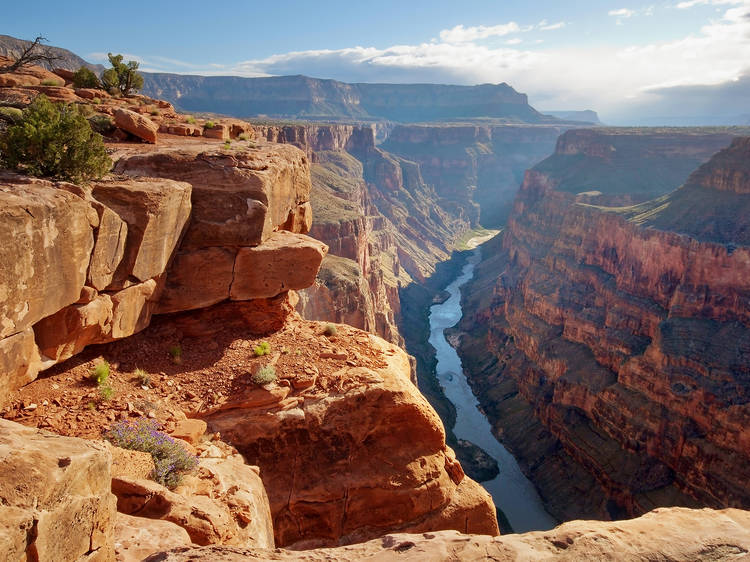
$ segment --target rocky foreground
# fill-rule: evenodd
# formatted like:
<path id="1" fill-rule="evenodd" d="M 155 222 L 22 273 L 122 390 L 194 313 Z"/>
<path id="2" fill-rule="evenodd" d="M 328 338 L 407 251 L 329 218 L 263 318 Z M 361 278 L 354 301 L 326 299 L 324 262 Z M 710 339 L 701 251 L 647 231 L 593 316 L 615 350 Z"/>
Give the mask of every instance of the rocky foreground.
<path id="1" fill-rule="evenodd" d="M 466 333 L 461 348 L 470 368 L 471 382 L 498 433 L 524 463 L 552 513 L 563 519 L 579 517 L 618 517 L 643 513 L 661 505 L 689 505 L 749 508 L 750 423 L 750 346 L 750 253 L 747 232 L 749 140 L 740 137 L 691 175 L 682 187 L 655 200 L 632 207 L 611 208 L 584 204 L 569 181 L 577 170 L 571 162 L 559 165 L 581 134 L 575 131 L 560 139 L 555 159 L 528 172 L 506 231 L 489 246 L 466 300 L 470 313 L 462 326 Z M 611 164 L 618 157 L 596 151 L 603 143 L 576 149 Z M 692 154 L 696 139 L 679 138 L 672 152 Z M 664 139 L 651 140 L 664 154 Z M 615 198 L 618 188 L 600 190 Z"/>

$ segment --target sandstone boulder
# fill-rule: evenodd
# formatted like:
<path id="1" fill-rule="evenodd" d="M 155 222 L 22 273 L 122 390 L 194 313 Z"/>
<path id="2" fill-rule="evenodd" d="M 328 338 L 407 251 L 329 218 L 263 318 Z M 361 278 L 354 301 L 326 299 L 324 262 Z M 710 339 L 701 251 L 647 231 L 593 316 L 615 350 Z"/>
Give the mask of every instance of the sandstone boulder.
<path id="1" fill-rule="evenodd" d="M 35 99 L 39 92 L 31 89 L 18 87 L 0 87 L 0 105 L 19 108 L 23 108 L 29 105 Z"/>
<path id="2" fill-rule="evenodd" d="M 135 112 L 124 109 L 117 109 L 114 113 L 115 122 L 116 126 L 138 137 L 147 142 L 152 144 L 157 142 L 158 125 L 149 119 Z"/>
<path id="3" fill-rule="evenodd" d="M 35 340 L 33 329 L 28 328 L 23 331 L 4 338 L 0 340 L 0 407 L 4 404 L 11 391 L 21 387 L 34 379 L 43 365 Z"/>
<path id="4" fill-rule="evenodd" d="M 180 486 L 174 492 L 150 480 L 140 480 L 119 476 L 112 479 L 112 491 L 118 498 L 118 511 L 143 518 L 158 519 L 171 522 L 186 530 L 191 541 L 197 544 L 220 544 L 255 545 L 265 548 L 274 548 L 273 532 L 268 501 L 264 488 L 255 468 L 246 465 L 239 455 L 225 454 L 215 446 L 206 449 L 217 452 L 217 456 L 202 454 L 197 474 L 185 476 Z"/>
<path id="5" fill-rule="evenodd" d="M 328 248 L 325 244 L 303 235 L 280 231 L 275 233 L 259 246 L 242 248 L 238 252 L 234 268 L 234 278 L 230 292 L 230 299 L 237 300 L 273 297 L 284 291 L 302 289 L 312 285 Z"/>
<path id="6" fill-rule="evenodd" d="M 113 531 L 115 511 L 115 498 L 110 492 L 110 471 L 111 457 L 104 445 L 79 439 L 58 436 L 48 432 L 25 427 L 4 420 L 0 420 L 0 502 L 0 538 L 0 558 L 4 560 L 114 560 Z"/>
<path id="7" fill-rule="evenodd" d="M 74 77 L 74 71 L 62 68 L 53 68 L 52 72 L 67 82 L 72 82 Z"/>
<path id="8" fill-rule="evenodd" d="M 114 530 L 114 543 L 117 562 L 140 562 L 145 558 L 154 553 L 183 546 L 193 546 L 190 537 L 184 528 L 168 521 L 136 517 L 117 512 Z"/>
<path id="9" fill-rule="evenodd" d="M 290 212 L 309 200 L 310 188 L 309 165 L 304 153 L 293 147 L 282 145 L 265 145 L 261 150 L 233 151 L 206 151 L 204 147 L 186 143 L 183 147 L 156 151 L 149 154 L 138 154 L 122 157 L 115 165 L 115 172 L 131 175 L 168 178 L 190 183 L 192 187 L 192 216 L 189 227 L 181 246 L 183 251 L 216 246 L 232 247 L 257 245 L 270 236 L 274 229 L 287 221 Z"/>
<path id="10" fill-rule="evenodd" d="M 75 94 L 81 98 L 91 100 L 98 98 L 103 100 L 110 97 L 110 94 L 106 91 L 102 89 L 88 88 L 80 88 L 75 90 Z"/>
<path id="11" fill-rule="evenodd" d="M 224 124 L 215 124 L 210 128 L 204 126 L 203 132 L 203 136 L 207 138 L 226 140 L 230 139 L 230 130 L 228 126 Z"/>
<path id="12" fill-rule="evenodd" d="M 135 179 L 102 181 L 93 183 L 92 196 L 113 211 L 128 225 L 123 257 L 118 266 L 109 289 L 122 288 L 131 277 L 143 282 L 160 275 L 164 272 L 179 242 L 190 215 L 191 186 L 185 183 L 162 179 L 141 178 Z M 106 280 L 106 276 L 116 258 L 123 234 L 123 227 L 113 219 L 103 224 L 97 239 L 97 246 L 102 245 L 109 251 L 103 251 L 102 259 L 92 260 L 92 269 L 100 274 L 99 284 Z"/>
<path id="13" fill-rule="evenodd" d="M 93 229 L 99 221 L 97 215 L 86 201 L 59 188 L 57 184 L 43 180 L 14 177 L 12 182 L 0 180 L 0 239 L 14 242 L 0 246 L 0 338 L 23 331 L 37 321 L 78 300 L 84 283 L 90 255 L 93 245 Z"/>
<path id="14" fill-rule="evenodd" d="M 587 560 L 668 560 L 676 562 L 706 562 L 718 560 L 744 559 L 750 549 L 750 512 L 733 509 L 719 511 L 672 508 L 656 510 L 637 519 L 616 522 L 576 521 L 566 523 L 552 531 L 505 535 L 498 537 L 466 535 L 451 531 L 417 534 L 391 534 L 364 543 L 331 549 L 308 550 L 303 553 L 286 550 L 268 551 L 225 547 L 181 548 L 149 558 L 147 562 L 237 562 L 251 560 L 298 560 L 303 556 L 305 561 L 377 561 L 398 560 L 407 562 L 471 560 L 492 560 L 498 562 L 552 560 L 561 562 Z"/>
<path id="15" fill-rule="evenodd" d="M 262 395 L 256 386 L 235 393 L 216 409 L 203 415 L 211 430 L 220 432 L 223 439 L 235 446 L 251 464 L 259 464 L 271 505 L 276 543 L 300 548 L 351 543 L 372 538 L 394 530 L 459 528 L 468 532 L 498 534 L 494 505 L 490 497 L 481 487 L 455 470 L 453 453 L 446 447 L 443 426 L 436 414 L 410 380 L 410 365 L 406 353 L 373 336 L 366 336 L 366 341 L 382 355 L 382 366 L 374 368 L 346 366 L 326 375 L 320 372 L 315 388 L 330 388 L 329 392 L 314 391 L 310 398 L 287 392 L 276 395 L 270 385 Z"/>
<path id="16" fill-rule="evenodd" d="M 81 101 L 72 89 L 61 86 L 53 86 L 39 85 L 37 86 L 29 86 L 28 88 L 39 92 L 47 96 L 51 101 L 55 102 L 72 103 Z"/>

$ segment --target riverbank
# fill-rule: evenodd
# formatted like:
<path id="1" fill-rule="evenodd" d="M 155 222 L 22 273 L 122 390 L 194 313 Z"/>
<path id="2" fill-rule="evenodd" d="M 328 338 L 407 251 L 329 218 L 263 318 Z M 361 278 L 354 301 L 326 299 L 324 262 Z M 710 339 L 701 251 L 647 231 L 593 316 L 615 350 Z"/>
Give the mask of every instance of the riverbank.
<path id="1" fill-rule="evenodd" d="M 554 527 L 558 522 L 544 510 L 542 501 L 531 482 L 524 475 L 513 457 L 493 435 L 490 423 L 478 407 L 478 402 L 472 391 L 464 374 L 460 358 L 446 336 L 445 330 L 455 325 L 462 317 L 460 288 L 472 278 L 475 265 L 479 262 L 481 250 L 475 249 L 471 253 L 458 276 L 444 289 L 451 295 L 445 302 L 430 306 L 429 319 L 430 332 L 429 343 L 435 348 L 436 364 L 436 376 L 445 395 L 452 404 L 455 412 L 455 422 L 452 429 L 456 438 L 468 441 L 481 449 L 498 463 L 500 470 L 499 475 L 483 484 L 493 497 L 497 508 L 504 513 L 515 532 L 524 532 L 534 530 L 546 530 Z"/>

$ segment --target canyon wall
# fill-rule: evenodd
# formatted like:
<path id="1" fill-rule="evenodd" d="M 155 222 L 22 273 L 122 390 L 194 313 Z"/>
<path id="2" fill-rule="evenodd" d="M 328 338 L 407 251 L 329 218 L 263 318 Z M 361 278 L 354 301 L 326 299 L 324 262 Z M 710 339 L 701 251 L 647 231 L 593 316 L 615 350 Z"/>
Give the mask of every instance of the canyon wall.
<path id="1" fill-rule="evenodd" d="M 526 95 L 519 93 L 506 83 L 469 86 L 430 84 L 399 84 L 345 83 L 334 80 L 313 78 L 301 75 L 252 78 L 225 76 L 197 76 L 144 72 L 144 94 L 168 100 L 186 111 L 222 113 L 244 118 L 251 117 L 289 118 L 329 121 L 342 119 L 366 121 L 381 120 L 411 122 L 479 118 L 499 118 L 514 122 L 540 123 L 559 121 L 553 117 L 542 115 L 530 106 Z"/>
<path id="2" fill-rule="evenodd" d="M 442 124 L 396 125 L 380 148 L 406 159 L 418 163 L 424 180 L 435 189 L 438 195 L 460 208 L 475 223 L 479 222 L 485 227 L 495 227 L 504 224 L 525 171 L 551 154 L 558 136 L 574 125 L 567 124 L 529 125 L 495 124 Z"/>
<path id="3" fill-rule="evenodd" d="M 375 146 L 375 127 L 332 124 L 256 124 L 255 137 L 274 142 L 293 144 L 307 153 L 311 161 L 312 190 L 311 203 L 316 219 L 310 235 L 329 245 L 330 254 L 323 263 L 315 286 L 300 293 L 299 311 L 307 318 L 349 323 L 398 343 L 403 342 L 397 326 L 400 316 L 399 288 L 415 281 L 421 282 L 432 274 L 437 263 L 446 259 L 459 235 L 470 227 L 470 221 L 463 211 L 441 197 L 422 178 L 419 165 L 383 151 Z"/>
<path id="4" fill-rule="evenodd" d="M 227 153 L 208 145 L 186 141 L 180 146 L 143 152 L 141 148 L 120 151 L 117 172 L 139 177 L 112 177 L 84 187 L 6 173 L 0 178 L 0 223 L 5 239 L 17 242 L 0 249 L 0 295 L 0 387 L 5 401 L 11 391 L 33 380 L 38 372 L 77 354 L 89 345 L 111 342 L 144 330 L 155 314 L 203 308 L 225 301 L 263 301 L 312 284 L 326 250 L 325 245 L 300 233 L 309 230 L 309 164 L 304 154 L 290 146 L 266 144 L 263 148 Z"/>
<path id="5" fill-rule="evenodd" d="M 748 469 L 750 465 L 749 401 L 750 359 L 750 251 L 747 233 L 750 140 L 739 138 L 689 177 L 681 189 L 632 207 L 609 208 L 581 203 L 573 179 L 584 171 L 577 168 L 580 157 L 601 159 L 601 169 L 617 169 L 625 138 L 607 139 L 610 133 L 573 131 L 560 138 L 556 155 L 527 173 L 506 230 L 483 248 L 483 260 L 464 297 L 465 307 L 461 353 L 473 387 L 501 440 L 512 450 L 539 489 L 550 512 L 561 519 L 634 515 L 665 505 L 749 506 Z M 645 167 L 656 145 L 660 164 L 656 183 L 631 171 L 626 189 L 616 174 L 597 189 L 614 199 L 671 189 L 687 160 L 698 157 L 699 138 L 678 135 L 673 139 L 642 132 Z M 712 148 L 717 137 L 710 133 L 704 140 Z"/>

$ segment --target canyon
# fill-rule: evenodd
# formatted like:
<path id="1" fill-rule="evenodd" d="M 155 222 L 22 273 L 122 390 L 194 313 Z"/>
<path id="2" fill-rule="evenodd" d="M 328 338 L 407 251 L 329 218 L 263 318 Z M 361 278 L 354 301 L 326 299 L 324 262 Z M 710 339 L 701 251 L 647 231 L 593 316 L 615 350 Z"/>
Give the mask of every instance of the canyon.
<path id="1" fill-rule="evenodd" d="M 264 97 L 307 80 L 283 106 L 316 115 L 331 89 L 340 100 L 336 116 L 359 110 L 396 120 L 470 115 L 497 109 L 498 119 L 416 124 L 290 123 L 187 116 L 167 101 L 143 96 L 124 98 L 70 87 L 64 72 L 34 68 L 0 83 L 0 102 L 24 106 L 41 93 L 113 119 L 107 142 L 114 173 L 85 185 L 0 171 L 0 233 L 13 242 L 0 249 L 0 467 L 0 550 L 7 559 L 112 560 L 393 559 L 633 557 L 696 560 L 748 555 L 748 510 L 750 317 L 748 207 L 750 142 L 741 129 L 590 129 L 544 117 L 508 85 L 477 88 L 359 85 L 304 79 L 256 82 Z M 436 351 L 428 346 L 430 308 L 458 295 L 441 293 L 472 256 L 455 250 L 480 223 L 506 227 L 474 255 L 483 257 L 462 293 L 463 320 L 443 333 L 459 350 L 463 369 L 496 436 L 516 458 L 552 516 L 567 523 L 549 531 L 500 536 L 496 507 L 487 491 L 470 476 L 482 461 L 482 450 L 452 435 L 455 412 L 435 379 Z M 148 454 L 116 447 L 101 436 L 126 420 L 154 420 L 200 463 L 173 489 L 148 479 L 157 468 Z M 90 376 L 106 360 L 111 394 L 105 397 Z M 269 383 L 257 377 L 270 369 L 276 374 Z"/>
<path id="2" fill-rule="evenodd" d="M 709 151 L 731 139 L 675 134 L 667 138 L 649 131 L 568 131 L 558 142 L 556 154 L 528 171 L 505 231 L 483 248 L 484 259 L 464 295 L 466 313 L 462 322 L 460 351 L 471 383 L 499 438 L 510 448 L 539 489 L 549 511 L 558 518 L 618 518 L 640 514 L 665 505 L 747 507 L 748 405 L 748 255 L 746 227 L 748 139 L 737 138 L 683 181 L 678 180 L 689 160 L 705 158 L 694 149 L 702 144 Z M 599 159 L 599 169 L 625 168 L 625 178 L 612 172 L 612 182 L 576 183 L 583 173 L 583 159 Z M 628 168 L 631 155 L 621 148 L 627 143 L 634 147 L 640 136 L 645 154 L 641 169 Z M 655 199 L 624 207 L 604 207 L 603 203 L 629 201 L 658 195 Z M 655 180 L 647 174 L 650 157 L 659 162 Z"/>

